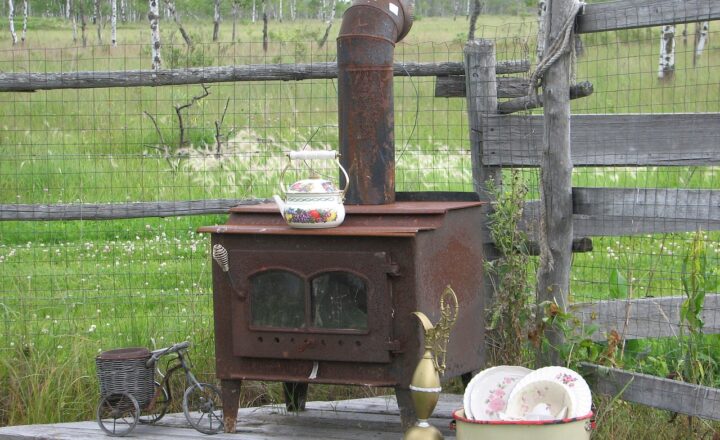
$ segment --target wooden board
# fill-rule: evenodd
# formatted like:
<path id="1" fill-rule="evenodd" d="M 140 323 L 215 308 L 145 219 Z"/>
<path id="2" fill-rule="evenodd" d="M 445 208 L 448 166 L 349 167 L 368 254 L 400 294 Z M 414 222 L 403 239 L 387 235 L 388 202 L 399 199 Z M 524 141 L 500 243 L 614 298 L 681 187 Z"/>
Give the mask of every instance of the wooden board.
<path id="1" fill-rule="evenodd" d="M 583 374 L 588 380 L 594 392 L 612 396 L 619 396 L 623 400 L 638 403 L 656 408 L 712 420 L 720 420 L 720 389 L 713 388 L 627 371 L 584 363 L 582 366 Z"/>
<path id="2" fill-rule="evenodd" d="M 692 232 L 698 230 L 720 230 L 720 190 L 704 190 L 645 188 L 582 188 L 574 187 L 573 192 L 573 224 L 575 237 L 612 236 L 623 236 L 658 233 L 683 232 Z M 539 220 L 539 206 L 537 201 L 526 202 L 523 214 L 523 227 L 527 230 L 531 237 L 535 237 Z"/>
<path id="3" fill-rule="evenodd" d="M 283 405 L 274 405 L 255 408 L 243 408 L 238 413 L 238 422 L 235 434 L 217 434 L 212 439 L 236 439 L 251 440 L 282 439 L 315 440 L 319 439 L 362 440 L 370 438 L 381 440 L 395 440 L 403 436 L 394 395 L 354 400 L 329 402 L 308 402 L 306 411 L 298 413 L 288 413 Z M 79 439 L 104 440 L 108 438 L 94 421 L 22 426 L 0 428 L 0 440 L 60 439 L 75 440 Z M 206 437 L 191 428 L 182 414 L 166 415 L 156 426 L 138 425 L 132 433 L 132 437 L 152 440 L 195 439 Z M 442 395 L 439 403 L 430 422 L 441 430 L 447 440 L 455 437 L 448 427 L 452 412 L 462 406 L 462 395 Z"/>
<path id="4" fill-rule="evenodd" d="M 220 214 L 227 213 L 230 208 L 240 205 L 253 205 L 268 201 L 263 199 L 247 199 L 243 200 L 231 199 L 217 199 L 214 200 L 146 202 L 91 204 L 64 204 L 42 205 L 18 204 L 6 204 L 0 205 L 0 221 L 13 221 L 17 220 L 30 221 L 79 220 L 107 220 L 152 217 L 165 217 L 210 214 Z"/>
<path id="5" fill-rule="evenodd" d="M 444 97 L 448 98 L 455 97 L 466 97 L 466 80 L 464 75 L 459 75 L 455 76 L 440 76 L 436 77 L 435 97 Z M 529 80 L 523 78 L 501 77 L 497 77 L 497 98 L 518 98 L 528 95 Z"/>
<path id="6" fill-rule="evenodd" d="M 606 300 L 588 303 L 576 303 L 569 306 L 568 311 L 580 319 L 584 326 L 596 325 L 600 328 L 590 336 L 593 341 L 606 341 L 610 331 L 615 330 L 623 338 L 628 340 L 637 339 L 667 337 L 677 337 L 680 333 L 680 308 L 685 296 L 673 296 L 675 297 L 647 298 L 624 300 Z M 708 294 L 705 299 L 702 315 L 705 325 L 702 330 L 706 334 L 720 334 L 720 294 Z"/>
<path id="7" fill-rule="evenodd" d="M 571 115 L 572 158 L 574 166 L 704 166 L 720 164 L 720 149 L 717 144 L 720 137 L 720 113 L 680 113 L 672 114 Z M 488 126 L 484 132 L 485 153 L 483 157 L 484 164 L 507 167 L 540 167 L 543 138 L 543 116 L 496 116 L 483 118 L 483 123 Z"/>
<path id="8" fill-rule="evenodd" d="M 589 4 L 585 6 L 583 12 L 578 16 L 576 29 L 577 33 L 586 33 L 654 26 L 669 24 L 689 23 L 720 19 L 720 3 L 716 0 L 621 0 Z"/>

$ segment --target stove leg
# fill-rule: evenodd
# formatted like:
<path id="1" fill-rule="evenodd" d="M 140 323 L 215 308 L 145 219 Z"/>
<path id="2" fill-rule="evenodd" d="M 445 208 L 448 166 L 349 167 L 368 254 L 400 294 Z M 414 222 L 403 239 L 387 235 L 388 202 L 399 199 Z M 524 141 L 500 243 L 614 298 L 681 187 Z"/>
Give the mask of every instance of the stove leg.
<path id="1" fill-rule="evenodd" d="M 403 431 L 405 431 L 414 425 L 417 420 L 409 388 L 395 387 L 395 392 L 400 415 L 401 423 Z"/>
<path id="2" fill-rule="evenodd" d="M 286 408 L 288 412 L 296 412 L 305 410 L 308 388 L 308 383 L 290 382 L 283 382 L 283 389 L 285 400 Z"/>
<path id="3" fill-rule="evenodd" d="M 221 394 L 224 418 L 224 429 L 225 433 L 235 433 L 236 429 L 237 416 L 239 407 L 239 400 L 242 380 L 221 380 Z"/>

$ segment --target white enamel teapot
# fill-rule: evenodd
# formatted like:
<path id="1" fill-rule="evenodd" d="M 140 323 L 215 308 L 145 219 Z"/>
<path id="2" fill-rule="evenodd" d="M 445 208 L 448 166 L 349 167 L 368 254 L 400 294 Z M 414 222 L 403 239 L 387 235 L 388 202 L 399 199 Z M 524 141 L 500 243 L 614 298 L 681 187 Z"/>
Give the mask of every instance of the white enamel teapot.
<path id="1" fill-rule="evenodd" d="M 280 177 L 280 191 L 284 198 L 278 195 L 273 196 L 283 217 L 289 226 L 296 228 L 329 228 L 339 226 L 345 218 L 345 211 L 343 203 L 349 182 L 349 178 L 347 173 L 340 163 L 338 154 L 335 150 L 327 151 L 310 151 L 288 152 L 289 163 L 283 170 Z M 339 190 L 331 181 L 315 176 L 292 183 L 286 188 L 284 182 L 285 173 L 294 160 L 333 160 L 338 166 L 345 177 L 346 184 L 344 190 Z"/>

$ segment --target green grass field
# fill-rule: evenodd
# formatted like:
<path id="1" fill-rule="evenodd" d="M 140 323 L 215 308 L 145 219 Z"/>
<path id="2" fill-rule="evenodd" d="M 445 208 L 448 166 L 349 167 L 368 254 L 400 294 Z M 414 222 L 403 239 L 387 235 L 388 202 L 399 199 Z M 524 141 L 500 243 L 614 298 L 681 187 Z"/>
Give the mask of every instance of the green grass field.
<path id="1" fill-rule="evenodd" d="M 203 92 L 200 86 L 52 91 L 0 94 L 0 204 L 90 203 L 264 197 L 272 195 L 284 162 L 282 152 L 309 145 L 315 148 L 337 148 L 336 90 L 334 81 L 212 84 L 209 96 L 183 113 L 187 144 L 180 146 L 175 108 Z M 192 340 L 196 370 L 211 378 L 214 366 L 208 238 L 194 232 L 199 226 L 224 222 L 225 215 L 116 221 L 0 222 L 0 394 L 0 425 L 91 419 L 98 395 L 92 357 L 101 350 L 131 345 L 160 346 L 184 339 Z M 656 83 L 658 31 L 651 29 L 584 36 L 585 53 L 578 61 L 576 79 L 592 81 L 596 94 L 572 104 L 577 113 L 720 112 L 720 84 L 716 81 L 720 60 L 720 39 L 712 38 L 697 66 L 692 67 L 692 44 L 678 43 L 677 69 L 674 83 Z M 467 120 L 463 99 L 434 98 L 433 78 L 395 79 L 398 190 L 472 190 Z M 691 234 L 670 234 L 594 240 L 595 252 L 574 256 L 572 300 L 585 301 L 612 297 L 610 275 L 617 268 L 627 280 L 629 297 L 682 295 L 681 268 Z M 210 43 L 211 25 L 188 24 L 197 46 L 188 52 L 171 23 L 162 23 L 165 67 L 262 63 L 300 63 L 334 61 L 336 22 L 328 47 L 316 47 L 323 28 L 319 22 L 270 24 L 270 50 L 262 52 L 261 24 L 242 23 L 236 42 Z M 117 49 L 107 46 L 75 47 L 68 22 L 37 18 L 30 22 L 27 47 L 11 49 L 7 32 L 0 34 L 0 72 L 148 69 L 149 65 L 149 30 L 143 23 L 120 27 Z M 577 169 L 573 178 L 576 186 L 720 188 L 720 172 L 712 167 L 631 169 L 614 167 Z M 419 19 L 404 44 L 397 45 L 397 58 L 408 61 L 461 61 L 467 26 L 465 19 Z M 690 432 L 683 419 L 667 424 L 665 413 L 623 404 L 602 403 L 599 439 L 687 438 Z M 515 17 L 482 17 L 478 35 L 497 39 L 498 60 L 534 57 L 534 19 Z M 245 405 L 276 401 L 281 394 L 275 385 L 254 384 L 245 390 Z M 677 358 L 677 341 L 653 341 L 634 348 L 658 357 Z M 337 398 L 379 391 L 315 386 L 313 398 Z M 634 365 L 662 375 L 673 373 L 677 366 L 668 361 Z M 716 267 L 720 250 L 717 233 L 709 233 L 708 259 Z M 222 155 L 215 152 L 215 124 L 224 114 Z M 525 171 L 531 196 L 536 197 L 537 172 Z M 697 421 L 692 428 L 714 433 L 714 426 Z M 707 337 L 706 347 L 710 353 L 719 342 Z M 224 24 L 221 39 L 229 39 L 230 25 Z M 95 29 L 88 27 L 88 39 L 93 43 Z M 166 157 L 163 141 L 172 155 Z"/>

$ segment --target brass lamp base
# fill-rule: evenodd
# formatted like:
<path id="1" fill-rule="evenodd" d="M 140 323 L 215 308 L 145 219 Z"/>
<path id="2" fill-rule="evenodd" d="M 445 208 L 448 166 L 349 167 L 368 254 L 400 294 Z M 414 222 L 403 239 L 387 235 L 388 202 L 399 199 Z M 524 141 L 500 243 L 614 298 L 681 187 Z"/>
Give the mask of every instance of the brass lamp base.
<path id="1" fill-rule="evenodd" d="M 442 440 L 445 438 L 440 431 L 435 427 L 431 425 L 425 420 L 419 420 L 417 424 L 406 431 L 404 436 L 404 440 Z"/>

